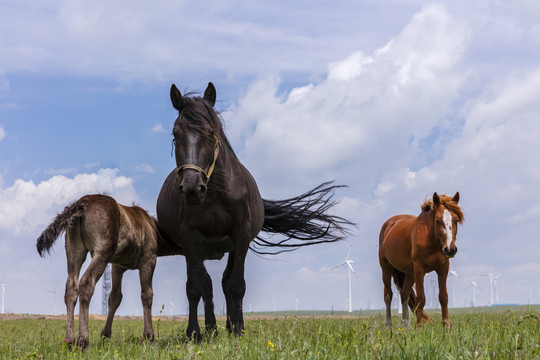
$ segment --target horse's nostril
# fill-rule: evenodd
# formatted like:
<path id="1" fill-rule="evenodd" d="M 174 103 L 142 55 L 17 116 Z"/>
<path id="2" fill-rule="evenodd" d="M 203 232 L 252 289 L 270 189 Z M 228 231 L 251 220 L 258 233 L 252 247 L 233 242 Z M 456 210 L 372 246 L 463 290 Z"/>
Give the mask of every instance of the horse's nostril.
<path id="1" fill-rule="evenodd" d="M 207 189 L 206 185 L 200 185 L 200 191 L 201 193 L 205 193 Z"/>

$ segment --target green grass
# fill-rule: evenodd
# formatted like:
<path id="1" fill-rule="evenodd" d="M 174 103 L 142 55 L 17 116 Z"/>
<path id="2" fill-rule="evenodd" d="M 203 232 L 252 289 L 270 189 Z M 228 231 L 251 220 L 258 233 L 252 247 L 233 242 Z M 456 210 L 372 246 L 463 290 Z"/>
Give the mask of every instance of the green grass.
<path id="1" fill-rule="evenodd" d="M 260 320 L 254 315 L 246 317 L 246 331 L 240 339 L 228 335 L 222 321 L 218 321 L 219 329 L 217 336 L 208 336 L 199 344 L 188 342 L 185 333 L 187 323 L 183 321 L 154 320 L 155 342 L 141 342 L 142 320 L 116 320 L 113 326 L 113 337 L 109 340 L 102 340 L 99 335 L 104 322 L 97 320 L 90 321 L 90 345 L 87 351 L 68 347 L 63 340 L 65 325 L 64 320 L 0 320 L 0 359 L 379 359 L 540 359 L 540 313 L 536 308 L 524 307 L 515 310 L 451 312 L 452 330 L 444 330 L 436 313 L 436 321 L 418 329 L 413 325 L 408 328 L 400 328 L 398 315 L 393 317 L 394 325 L 391 330 L 384 327 L 384 317 L 380 313 L 369 316 L 358 315 L 352 318 L 291 316 Z"/>

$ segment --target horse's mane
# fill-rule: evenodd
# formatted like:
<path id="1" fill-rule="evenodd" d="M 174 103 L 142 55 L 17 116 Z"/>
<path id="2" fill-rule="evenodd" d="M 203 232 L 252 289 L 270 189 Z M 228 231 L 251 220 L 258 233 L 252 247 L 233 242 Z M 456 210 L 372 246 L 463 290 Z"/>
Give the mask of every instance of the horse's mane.
<path id="1" fill-rule="evenodd" d="M 236 156 L 224 132 L 224 123 L 220 112 L 215 110 L 208 102 L 194 92 L 189 92 L 182 96 L 183 100 L 182 109 L 174 125 L 177 126 L 186 127 L 208 137 L 211 135 L 208 132 L 208 127 L 214 130 L 222 142 L 232 154 Z"/>
<path id="2" fill-rule="evenodd" d="M 458 221 L 461 225 L 465 218 L 463 212 L 457 203 L 454 202 L 450 196 L 444 195 L 439 195 L 442 206 L 443 205 L 450 211 L 454 213 L 458 217 Z M 434 205 L 432 199 L 428 199 L 421 205 L 421 209 L 423 212 L 428 211 L 434 210 Z"/>

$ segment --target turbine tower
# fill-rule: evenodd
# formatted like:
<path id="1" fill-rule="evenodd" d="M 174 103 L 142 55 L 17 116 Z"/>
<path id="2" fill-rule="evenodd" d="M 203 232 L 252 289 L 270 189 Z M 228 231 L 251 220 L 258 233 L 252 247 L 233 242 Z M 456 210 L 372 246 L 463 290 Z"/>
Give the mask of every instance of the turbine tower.
<path id="1" fill-rule="evenodd" d="M 108 298 L 112 287 L 111 272 L 111 263 L 107 264 L 106 268 L 103 274 L 102 301 L 102 314 L 107 316 L 108 312 Z"/>
<path id="2" fill-rule="evenodd" d="M 350 259 L 350 255 L 352 247 L 352 243 L 350 246 L 349 244 L 349 250 L 346 259 L 341 263 L 333 267 L 333 269 L 335 269 L 343 265 L 347 265 L 348 281 L 348 312 L 352 312 L 352 294 L 351 271 L 356 277 L 356 272 L 352 266 L 353 260 Z"/>
<path id="3" fill-rule="evenodd" d="M 471 281 L 468 287 L 472 287 L 472 296 L 473 294 L 472 301 L 472 306 L 475 307 L 477 306 L 476 296 L 479 292 L 478 289 L 479 285 L 474 281 Z"/>
<path id="4" fill-rule="evenodd" d="M 54 315 L 58 314 L 57 313 L 56 302 L 56 289 L 58 285 L 57 283 L 54 288 L 55 289 L 49 290 L 47 291 L 53 294 L 53 295 L 54 303 L 53 301 Z"/>
<path id="5" fill-rule="evenodd" d="M 490 305 L 498 304 L 498 296 L 497 281 L 502 274 L 503 273 L 500 273 L 496 275 L 491 271 L 491 272 L 487 274 L 483 274 L 482 276 L 486 276 L 489 277 L 490 281 Z"/>
<path id="6" fill-rule="evenodd" d="M 455 278 L 459 278 L 459 276 L 456 271 L 452 270 L 451 269 L 450 273 L 452 276 L 452 307 L 455 308 L 455 286 L 454 281 L 455 283 Z"/>

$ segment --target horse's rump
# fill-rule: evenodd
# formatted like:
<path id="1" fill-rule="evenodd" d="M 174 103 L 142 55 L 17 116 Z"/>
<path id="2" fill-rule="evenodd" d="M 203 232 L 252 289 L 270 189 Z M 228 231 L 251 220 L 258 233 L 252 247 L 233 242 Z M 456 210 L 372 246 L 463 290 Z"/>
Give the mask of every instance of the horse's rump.
<path id="1" fill-rule="evenodd" d="M 45 256 L 45 252 L 49 253 L 51 248 L 56 240 L 68 227 L 72 226 L 74 222 L 84 215 L 90 198 L 86 196 L 66 206 L 62 212 L 57 215 L 49 225 L 41 234 L 38 238 L 36 246 L 38 252 L 41 257 Z"/>

